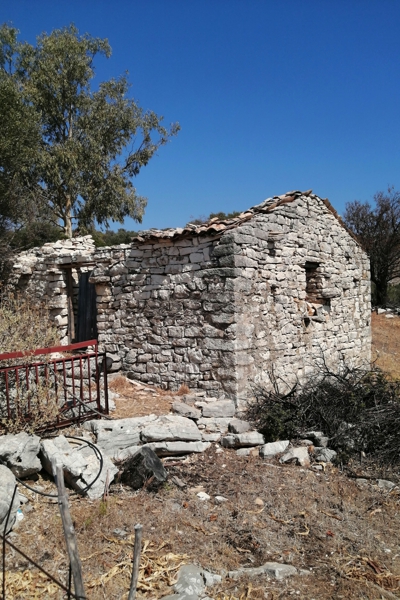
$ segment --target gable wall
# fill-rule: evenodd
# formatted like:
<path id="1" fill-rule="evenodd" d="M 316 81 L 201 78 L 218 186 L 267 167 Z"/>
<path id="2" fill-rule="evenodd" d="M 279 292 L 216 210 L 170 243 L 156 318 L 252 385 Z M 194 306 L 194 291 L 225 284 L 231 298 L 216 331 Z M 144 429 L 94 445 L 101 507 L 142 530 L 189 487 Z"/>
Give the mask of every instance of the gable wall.
<path id="1" fill-rule="evenodd" d="M 348 364 L 359 365 L 370 361 L 371 352 L 369 259 L 360 247 L 322 202 L 302 197 L 291 204 L 283 205 L 267 215 L 259 215 L 230 234 L 236 247 L 235 265 L 240 266 L 235 283 L 236 311 L 241 316 L 236 333 L 237 379 L 238 383 L 237 398 L 245 398 L 249 392 L 249 381 L 270 386 L 272 372 L 282 389 L 289 387 L 297 380 L 303 381 L 324 359 L 335 371 L 343 360 Z M 307 302 L 306 264 L 319 264 L 316 271 L 319 290 L 316 302 Z"/>

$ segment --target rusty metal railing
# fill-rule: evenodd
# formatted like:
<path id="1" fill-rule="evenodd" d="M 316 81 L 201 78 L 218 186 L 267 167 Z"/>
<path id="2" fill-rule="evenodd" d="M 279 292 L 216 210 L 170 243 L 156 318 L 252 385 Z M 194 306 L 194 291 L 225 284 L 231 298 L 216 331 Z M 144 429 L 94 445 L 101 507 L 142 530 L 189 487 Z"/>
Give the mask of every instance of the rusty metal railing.
<path id="1" fill-rule="evenodd" d="M 58 428 L 81 422 L 90 418 L 95 418 L 109 413 L 106 357 L 106 352 L 98 352 L 97 339 L 69 345 L 35 350 L 30 352 L 14 352 L 0 355 L 0 429 L 7 421 L 11 422 L 17 418 L 27 423 L 34 418 L 34 412 L 40 397 L 41 411 L 46 410 L 46 402 L 56 412 L 53 422 L 47 423 L 45 429 Z M 92 347 L 93 351 L 82 351 Z M 10 364 L 18 359 L 20 363 Z M 35 361 L 35 356 L 41 358 Z"/>

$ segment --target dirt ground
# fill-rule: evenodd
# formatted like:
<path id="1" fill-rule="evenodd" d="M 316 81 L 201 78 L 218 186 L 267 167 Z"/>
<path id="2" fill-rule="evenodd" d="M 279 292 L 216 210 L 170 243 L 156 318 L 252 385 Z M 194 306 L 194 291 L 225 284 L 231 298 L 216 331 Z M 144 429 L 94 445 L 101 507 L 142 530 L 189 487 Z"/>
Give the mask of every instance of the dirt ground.
<path id="1" fill-rule="evenodd" d="M 88 599 L 126 599 L 128 595 L 135 523 L 143 524 L 143 547 L 137 599 L 157 600 L 170 591 L 180 564 L 192 562 L 219 574 L 243 566 L 258 566 L 269 560 L 293 565 L 304 572 L 283 582 L 266 578 L 225 580 L 207 591 L 215 600 L 299 598 L 306 600 L 400 598 L 400 487 L 388 493 L 377 486 L 376 478 L 382 475 L 374 464 L 354 462 L 342 471 L 332 465 L 318 471 L 314 464 L 308 469 L 290 465 L 280 465 L 278 460 L 264 460 L 256 456 L 238 457 L 233 450 L 222 450 L 213 443 L 206 453 L 179 460 L 166 460 L 169 479 L 161 488 L 153 489 L 149 486 L 136 492 L 119 484 L 114 485 L 102 500 L 93 501 L 70 494 L 70 505 L 76 531 Z M 68 560 L 56 501 L 20 488 L 30 501 L 22 508 L 24 516 L 10 540 L 56 577 L 65 582 L 68 574 Z M 64 598 L 63 593 L 24 558 L 8 547 L 6 555 L 6 598 Z M 124 378 L 116 376 L 109 386 L 120 395 L 113 418 L 168 412 L 173 398 L 165 392 L 127 382 Z M 379 351 L 377 364 L 400 377 L 396 356 L 400 355 L 400 321 L 373 315 L 374 352 Z M 54 493 L 55 489 L 49 478 L 40 477 L 32 486 Z M 196 494 L 203 490 L 212 498 L 202 502 Z M 214 498 L 219 494 L 227 500 L 219 505 Z M 399 472 L 385 475 L 399 482 Z"/>

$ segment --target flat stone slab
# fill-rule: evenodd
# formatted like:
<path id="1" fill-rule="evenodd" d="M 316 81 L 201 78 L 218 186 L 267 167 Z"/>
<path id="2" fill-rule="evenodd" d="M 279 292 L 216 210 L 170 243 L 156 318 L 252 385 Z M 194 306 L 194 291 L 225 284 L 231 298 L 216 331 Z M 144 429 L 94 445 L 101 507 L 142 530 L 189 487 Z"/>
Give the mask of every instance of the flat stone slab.
<path id="1" fill-rule="evenodd" d="M 76 491 L 82 491 L 99 475 L 100 462 L 93 449 L 82 441 L 82 445 L 71 445 L 64 436 L 59 436 L 53 439 L 42 440 L 41 445 L 41 451 L 40 455 L 44 469 L 51 475 L 53 475 L 53 470 L 52 465 L 53 461 L 60 463 L 63 467 L 65 481 Z M 102 454 L 103 462 L 102 468 L 99 476 L 93 485 L 85 493 L 90 499 L 97 499 L 103 496 L 106 480 L 111 484 L 118 470 L 105 453 L 101 453 L 100 447 L 97 447 L 97 451 Z"/>
<path id="2" fill-rule="evenodd" d="M 143 443 L 163 441 L 185 441 L 192 442 L 201 440 L 201 433 L 194 422 L 188 418 L 176 415 L 167 415 L 156 418 L 157 420 L 144 427 L 141 432 L 141 439 Z"/>
<path id="3" fill-rule="evenodd" d="M 4 464 L 13 472 L 16 477 L 21 478 L 28 477 L 39 472 L 42 468 L 38 455 L 40 451 L 40 438 L 35 435 L 30 435 L 25 432 L 21 432 L 15 435 L 11 434 L 0 436 L 0 462 Z"/>
<path id="4" fill-rule="evenodd" d="M 13 473 L 5 465 L 0 465 L 0 533 L 4 535 L 4 530 L 8 512 L 10 509 L 12 498 L 16 483 L 16 479 Z M 20 497 L 17 489 L 7 525 L 7 529 L 6 533 L 11 530 L 14 524 L 15 524 L 17 512 L 20 505 Z"/>
<path id="5" fill-rule="evenodd" d="M 206 418 L 202 417 L 197 421 L 197 425 L 199 429 L 203 430 L 208 433 L 214 433 L 227 434 L 229 425 L 232 419 L 230 417 L 226 418 Z"/>
<path id="6" fill-rule="evenodd" d="M 238 448 L 259 446 L 265 444 L 265 439 L 263 435 L 255 431 L 248 432 L 239 434 L 229 434 L 225 436 L 221 439 L 221 445 L 228 448 Z"/>
<path id="7" fill-rule="evenodd" d="M 264 458 L 269 458 L 281 453 L 286 450 L 290 443 L 290 442 L 286 440 L 284 441 L 279 441 L 268 443 L 264 445 L 260 448 L 260 456 Z"/>
<path id="8" fill-rule="evenodd" d="M 211 443 L 198 441 L 199 442 L 188 442 L 177 441 L 173 442 L 154 442 L 145 445 L 152 449 L 158 456 L 174 456 L 187 454 L 194 453 L 201 453 L 205 451 L 210 447 Z"/>
<path id="9" fill-rule="evenodd" d="M 148 416 L 113 420 L 92 420 L 85 423 L 83 426 L 93 432 L 96 437 L 96 443 L 109 457 L 117 457 L 121 450 L 134 446 L 141 445 L 141 439 L 140 434 L 143 428 L 156 421 L 158 417 L 153 414 Z"/>
<path id="10" fill-rule="evenodd" d="M 199 409 L 179 401 L 175 401 L 172 405 L 172 411 L 184 417 L 192 419 L 200 419 L 202 413 Z"/>
<path id="11" fill-rule="evenodd" d="M 244 575 L 251 577 L 255 577 L 260 575 L 265 574 L 278 580 L 281 580 L 294 575 L 298 572 L 296 568 L 290 565 L 283 564 L 272 562 L 268 562 L 263 565 L 259 567 L 249 568 L 243 568 L 233 571 L 228 572 L 228 577 L 235 580 Z"/>
<path id="12" fill-rule="evenodd" d="M 202 417 L 210 417 L 223 418 L 234 417 L 236 410 L 235 405 L 233 401 L 225 400 L 208 403 L 202 406 Z"/>

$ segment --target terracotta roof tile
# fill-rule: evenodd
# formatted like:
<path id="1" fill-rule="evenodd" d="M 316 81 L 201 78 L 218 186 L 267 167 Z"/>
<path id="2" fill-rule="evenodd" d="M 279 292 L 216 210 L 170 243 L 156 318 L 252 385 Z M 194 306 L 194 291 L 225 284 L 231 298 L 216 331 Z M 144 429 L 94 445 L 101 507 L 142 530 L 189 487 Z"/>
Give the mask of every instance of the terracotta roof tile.
<path id="1" fill-rule="evenodd" d="M 311 189 L 303 192 L 296 190 L 288 192 L 282 195 L 269 198 L 260 204 L 254 206 L 231 219 L 219 219 L 215 217 L 208 222 L 197 225 L 189 222 L 184 228 L 167 229 L 163 230 L 152 229 L 141 231 L 134 241 L 144 242 L 152 240 L 174 239 L 186 237 L 190 237 L 194 235 L 214 235 L 237 227 L 250 219 L 257 213 L 267 213 L 271 212 L 283 204 L 291 203 L 300 197 L 313 197 L 322 201 L 325 205 L 339 221 L 342 226 L 346 228 L 341 218 L 332 206 L 327 199 L 323 199 L 313 194 Z M 347 229 L 353 238 L 355 236 Z"/>

